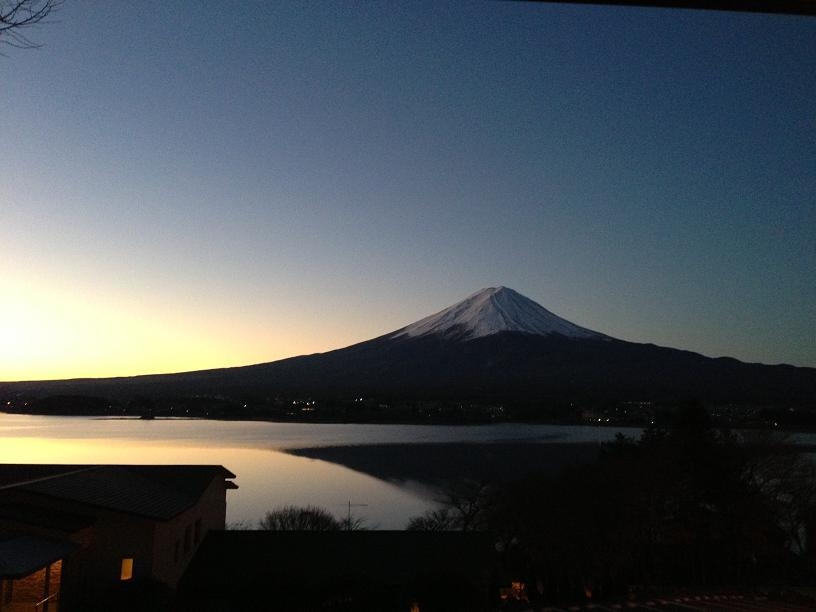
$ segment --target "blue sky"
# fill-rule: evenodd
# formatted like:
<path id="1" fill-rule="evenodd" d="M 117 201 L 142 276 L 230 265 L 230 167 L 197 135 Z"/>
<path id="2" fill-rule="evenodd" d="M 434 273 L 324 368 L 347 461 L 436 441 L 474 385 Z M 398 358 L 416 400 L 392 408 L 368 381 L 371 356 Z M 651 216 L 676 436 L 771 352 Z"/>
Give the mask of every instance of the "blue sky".
<path id="1" fill-rule="evenodd" d="M 280 3 L 146 2 L 138 5 L 71 0 L 47 24 L 29 33 L 43 48 L 26 51 L 10 49 L 0 58 L 1 278 L 0 333 L 4 334 L 0 380 L 143 373 L 245 364 L 344 346 L 403 326 L 487 286 L 508 285 L 571 321 L 613 336 L 754 361 L 816 365 L 816 18 L 527 3 Z"/>

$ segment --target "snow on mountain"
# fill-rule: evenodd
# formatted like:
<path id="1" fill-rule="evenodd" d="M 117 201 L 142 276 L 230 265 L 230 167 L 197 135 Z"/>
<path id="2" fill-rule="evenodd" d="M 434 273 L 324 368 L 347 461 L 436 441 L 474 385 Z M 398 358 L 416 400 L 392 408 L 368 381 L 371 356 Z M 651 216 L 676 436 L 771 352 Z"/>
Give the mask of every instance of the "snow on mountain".
<path id="1" fill-rule="evenodd" d="M 555 333 L 574 338 L 590 338 L 605 339 L 604 335 L 576 325 L 550 312 L 532 300 L 509 288 L 501 286 L 482 289 L 460 302 L 392 333 L 391 338 L 424 336 L 434 334 L 471 339 L 482 337 L 505 331 L 523 332 L 531 334 L 546 336 Z"/>

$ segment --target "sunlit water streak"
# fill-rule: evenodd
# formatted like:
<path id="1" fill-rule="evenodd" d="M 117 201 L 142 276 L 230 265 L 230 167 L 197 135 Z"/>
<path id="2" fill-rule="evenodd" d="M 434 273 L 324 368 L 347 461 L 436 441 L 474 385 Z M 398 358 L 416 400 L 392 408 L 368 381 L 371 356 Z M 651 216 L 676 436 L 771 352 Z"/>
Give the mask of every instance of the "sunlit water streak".
<path id="1" fill-rule="evenodd" d="M 474 426 L 338 424 L 318 424 L 162 419 L 151 420 L 13 415 L 0 413 L 0 463 L 221 464 L 235 473 L 239 489 L 228 493 L 228 522 L 254 525 L 266 510 L 285 504 L 322 506 L 338 516 L 345 514 L 348 502 L 365 505 L 353 509 L 370 527 L 402 529 L 410 517 L 420 514 L 433 505 L 433 495 L 430 490 L 412 483 L 388 482 L 327 462 L 285 454 L 285 449 L 333 445 L 442 442 L 590 442 L 611 440 L 618 431 L 637 436 L 638 430 L 591 427 L 509 424 Z"/>

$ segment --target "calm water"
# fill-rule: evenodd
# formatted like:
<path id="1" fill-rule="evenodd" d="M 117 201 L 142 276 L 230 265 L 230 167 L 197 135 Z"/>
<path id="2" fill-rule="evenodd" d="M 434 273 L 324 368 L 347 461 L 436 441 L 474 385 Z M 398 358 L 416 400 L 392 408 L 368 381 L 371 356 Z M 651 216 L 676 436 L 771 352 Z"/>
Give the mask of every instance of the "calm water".
<path id="1" fill-rule="evenodd" d="M 333 424 L 317 424 L 183 420 L 106 419 L 82 417 L 52 417 L 0 414 L 0 463 L 140 463 L 221 464 L 237 475 L 238 490 L 228 492 L 228 522 L 245 522 L 254 525 L 267 509 L 286 504 L 322 506 L 338 516 L 347 512 L 348 502 L 366 505 L 353 508 L 355 514 L 364 518 L 369 526 L 387 529 L 402 529 L 410 517 L 420 514 L 433 505 L 432 493 L 416 483 L 388 482 L 327 462 L 288 455 L 282 450 L 331 445 L 442 442 L 589 442 L 610 440 L 618 431 L 635 436 L 640 430 L 590 427 L 508 424 L 473 426 Z"/>

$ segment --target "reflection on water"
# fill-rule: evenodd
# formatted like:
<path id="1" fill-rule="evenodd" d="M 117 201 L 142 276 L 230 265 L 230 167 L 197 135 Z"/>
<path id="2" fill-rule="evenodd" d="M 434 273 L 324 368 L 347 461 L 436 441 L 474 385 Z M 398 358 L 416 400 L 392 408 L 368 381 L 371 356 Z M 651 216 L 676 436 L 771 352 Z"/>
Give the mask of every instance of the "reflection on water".
<path id="1" fill-rule="evenodd" d="M 319 505 L 339 516 L 345 514 L 349 502 L 366 505 L 355 508 L 355 514 L 364 518 L 369 526 L 390 529 L 403 529 L 409 517 L 420 514 L 433 504 L 430 492 L 422 487 L 396 485 L 328 462 L 285 454 L 278 449 L 336 445 L 426 442 L 561 441 L 597 441 L 611 439 L 618 430 L 588 427 L 563 427 L 508 424 L 485 426 L 455 426 L 316 424 L 182 420 L 103 419 L 82 417 L 50 417 L 0 414 L 0 463 L 98 463 L 221 464 L 236 474 L 239 489 L 228 493 L 228 522 L 247 522 L 254 525 L 266 510 L 282 504 Z"/>

